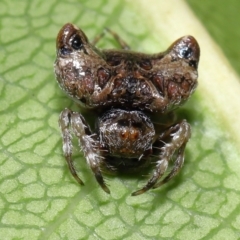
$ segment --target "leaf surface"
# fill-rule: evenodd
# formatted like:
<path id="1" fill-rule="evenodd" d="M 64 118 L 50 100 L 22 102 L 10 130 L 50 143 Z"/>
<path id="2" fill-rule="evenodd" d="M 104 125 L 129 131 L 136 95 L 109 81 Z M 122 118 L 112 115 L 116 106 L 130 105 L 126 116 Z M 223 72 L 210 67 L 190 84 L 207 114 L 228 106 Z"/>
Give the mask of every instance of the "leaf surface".
<path id="1" fill-rule="evenodd" d="M 0 78 L 0 132 L 1 136 L 0 145 L 0 236 L 9 239 L 131 239 L 238 239 L 240 234 L 240 221 L 239 212 L 240 174 L 239 155 L 240 135 L 239 114 L 240 93 L 239 78 L 220 49 L 208 34 L 206 30 L 183 0 L 175 1 L 152 0 L 151 4 L 147 1 L 139 0 L 137 5 L 131 0 L 121 1 L 98 0 L 100 1 L 54 0 L 42 1 L 38 0 L 14 1 L 1 0 L 0 5 L 1 24 L 0 29 L 0 61 L 1 65 Z M 69 172 L 62 154 L 60 131 L 57 124 L 59 113 L 66 107 L 77 110 L 76 106 L 58 87 L 53 72 L 53 64 L 55 57 L 55 39 L 60 27 L 68 21 L 80 26 L 91 40 L 107 26 L 116 32 L 136 51 L 149 52 L 163 51 L 176 39 L 185 34 L 195 35 L 201 45 L 201 58 L 199 68 L 199 87 L 188 103 L 178 111 L 179 116 L 186 118 L 192 125 L 193 133 L 187 148 L 184 167 L 178 176 L 165 186 L 136 197 L 131 197 L 130 193 L 146 183 L 145 177 L 106 177 L 111 191 L 111 195 L 105 194 L 96 183 L 76 145 L 74 158 L 81 177 L 85 183 L 84 188 L 78 185 Z M 212 11 L 206 3 L 202 3 L 201 8 L 191 0 L 187 1 L 216 40 L 213 29 L 217 24 L 213 17 L 209 23 L 203 16 Z M 98 43 L 98 48 L 110 48 L 118 46 L 109 35 Z M 224 51 L 235 68 L 239 71 L 234 59 L 240 60 L 238 48 L 234 56 Z M 235 33 L 226 23 L 220 30 L 222 35 Z M 215 10 L 216 16 L 227 13 L 221 3 Z M 220 46 L 223 49 L 229 44 L 219 41 Z M 236 9 L 240 7 L 237 1 L 231 0 Z M 239 19 L 238 14 L 233 15 Z"/>

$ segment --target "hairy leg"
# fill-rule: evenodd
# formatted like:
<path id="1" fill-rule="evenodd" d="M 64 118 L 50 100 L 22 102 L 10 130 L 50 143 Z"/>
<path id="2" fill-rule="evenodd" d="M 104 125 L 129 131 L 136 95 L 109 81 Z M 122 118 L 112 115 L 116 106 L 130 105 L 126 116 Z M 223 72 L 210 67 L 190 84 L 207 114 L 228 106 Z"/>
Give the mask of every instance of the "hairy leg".
<path id="1" fill-rule="evenodd" d="M 184 159 L 184 151 L 186 144 L 189 139 L 191 135 L 191 129 L 189 124 L 185 120 L 181 121 L 181 122 L 171 126 L 160 135 L 157 141 L 165 143 L 161 150 L 160 160 L 157 161 L 157 164 L 151 178 L 149 180 L 145 186 L 141 189 L 133 193 L 132 192 L 132 196 L 136 196 L 145 192 L 152 188 L 156 188 L 167 182 L 172 178 L 179 172 L 183 165 Z M 168 167 L 168 163 L 171 159 L 173 155 L 177 150 L 177 157 L 173 168 L 170 172 L 162 181 L 158 183 L 158 180 L 163 176 L 166 171 Z M 164 139 L 171 139 L 167 141 Z"/>
<path id="2" fill-rule="evenodd" d="M 94 140 L 94 135 L 92 134 L 90 129 L 82 115 L 76 112 L 73 112 L 68 109 L 64 109 L 60 115 L 59 120 L 59 124 L 62 132 L 63 144 L 63 149 L 64 155 L 70 169 L 71 173 L 78 182 L 83 185 L 82 181 L 78 176 L 72 161 L 72 137 L 71 130 L 77 138 L 80 146 L 83 152 L 88 164 L 93 172 L 97 181 L 105 192 L 110 193 L 109 189 L 106 185 L 102 176 L 100 166 L 102 157 L 98 147 L 98 141 Z"/>

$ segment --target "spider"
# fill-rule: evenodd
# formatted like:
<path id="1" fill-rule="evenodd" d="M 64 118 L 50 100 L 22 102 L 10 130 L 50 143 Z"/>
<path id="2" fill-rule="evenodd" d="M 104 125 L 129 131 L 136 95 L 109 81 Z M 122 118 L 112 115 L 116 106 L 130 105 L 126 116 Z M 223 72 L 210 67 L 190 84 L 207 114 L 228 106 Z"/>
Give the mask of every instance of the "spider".
<path id="1" fill-rule="evenodd" d="M 191 128 L 185 119 L 172 125 L 157 124 L 152 121 L 153 115 L 160 123 L 164 119 L 168 119 L 172 112 L 187 101 L 197 87 L 197 70 L 200 53 L 200 49 L 196 40 L 191 36 L 185 36 L 177 40 L 164 52 L 153 54 L 148 54 L 131 51 L 126 43 L 115 33 L 107 29 L 119 43 L 122 49 L 118 50 L 99 50 L 94 45 L 102 36 L 96 39 L 94 43 L 90 43 L 84 32 L 73 24 L 67 23 L 62 28 L 58 34 L 56 42 L 57 56 L 54 67 L 56 78 L 62 90 L 78 104 L 97 113 L 95 130 L 93 132 L 82 114 L 65 108 L 60 115 L 59 124 L 62 132 L 63 144 L 63 151 L 71 173 L 80 185 L 84 183 L 78 176 L 72 161 L 72 134 L 76 136 L 86 159 L 98 183 L 106 193 L 110 193 L 102 174 L 102 167 L 111 171 L 136 172 L 146 168 L 150 163 L 154 148 L 159 149 L 155 167 L 148 182 L 140 189 L 132 193 L 133 197 L 151 189 L 156 188 L 167 182 L 175 176 L 183 166 L 185 146 L 191 135 Z M 163 177 L 168 168 L 169 162 L 173 158 L 175 158 L 173 167 L 167 175 Z"/>

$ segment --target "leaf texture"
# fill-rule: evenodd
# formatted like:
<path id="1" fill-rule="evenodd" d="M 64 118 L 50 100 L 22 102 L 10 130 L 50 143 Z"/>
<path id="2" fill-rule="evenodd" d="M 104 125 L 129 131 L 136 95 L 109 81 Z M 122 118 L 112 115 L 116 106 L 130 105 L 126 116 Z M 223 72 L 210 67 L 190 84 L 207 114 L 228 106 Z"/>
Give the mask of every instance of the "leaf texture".
<path id="1" fill-rule="evenodd" d="M 62 239 L 110 239 L 181 239 L 185 240 L 200 239 L 239 239 L 240 231 L 240 219 L 239 215 L 240 201 L 239 131 L 234 131 L 237 127 L 239 116 L 238 77 L 216 45 L 210 53 L 204 50 L 200 62 L 199 88 L 191 99 L 178 113 L 181 118 L 186 118 L 191 123 L 193 131 L 191 140 L 187 146 L 185 164 L 180 174 L 169 183 L 159 189 L 150 191 L 137 197 L 130 197 L 131 192 L 145 183 L 146 177 L 106 176 L 112 195 L 105 194 L 96 183 L 76 144 L 74 158 L 79 174 L 85 182 L 84 188 L 78 185 L 69 172 L 62 154 L 62 146 L 58 120 L 59 113 L 66 107 L 77 110 L 77 106 L 58 88 L 53 72 L 53 64 L 55 57 L 55 39 L 60 27 L 68 21 L 80 26 L 91 39 L 103 31 L 103 27 L 108 27 L 119 33 L 134 50 L 146 52 L 159 52 L 165 49 L 175 38 L 180 27 L 188 32 L 197 27 L 196 38 L 201 39 L 199 28 L 203 28 L 185 2 L 179 0 L 176 7 L 174 1 L 139 1 L 138 5 L 130 1 L 91 0 L 87 1 L 72 0 L 64 1 L 51 0 L 45 1 L 36 0 L 16 1 L 1 0 L 0 5 L 1 24 L 0 29 L 0 117 L 1 121 L 0 128 L 0 233 L 1 239 L 49 239 L 53 240 Z M 222 71 L 229 72 L 231 86 L 226 90 L 231 95 L 219 97 L 222 84 Z M 107 35 L 97 46 L 101 48 L 112 48 L 118 45 Z M 204 49 L 215 44 L 205 32 L 205 41 L 201 41 Z M 186 19 L 192 19 L 191 23 L 185 23 L 176 16 L 174 5 Z M 208 60 L 209 53 L 219 59 L 218 66 Z M 189 0 L 193 8 L 198 5 Z M 163 19 L 161 25 L 157 19 Z M 209 90 L 215 84 L 214 91 Z M 214 75 L 208 75 L 212 70 Z M 222 48 L 227 44 L 221 43 Z"/>

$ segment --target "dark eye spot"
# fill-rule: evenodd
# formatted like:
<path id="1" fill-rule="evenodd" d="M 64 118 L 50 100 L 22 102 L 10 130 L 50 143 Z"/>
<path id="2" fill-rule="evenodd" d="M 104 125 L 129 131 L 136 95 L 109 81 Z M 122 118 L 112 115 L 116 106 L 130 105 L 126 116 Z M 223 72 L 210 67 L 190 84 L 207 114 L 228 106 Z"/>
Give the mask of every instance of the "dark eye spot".
<path id="1" fill-rule="evenodd" d="M 179 52 L 179 57 L 183 58 L 188 59 L 192 56 L 193 51 L 192 48 L 186 47 L 184 47 L 180 49 Z"/>
<path id="2" fill-rule="evenodd" d="M 81 49 L 83 44 L 81 39 L 79 35 L 76 35 L 73 39 L 71 45 L 75 50 L 80 50 Z"/>
<path id="3" fill-rule="evenodd" d="M 61 55 L 67 55 L 71 53 L 72 52 L 71 49 L 64 47 L 63 46 L 60 50 Z"/>

